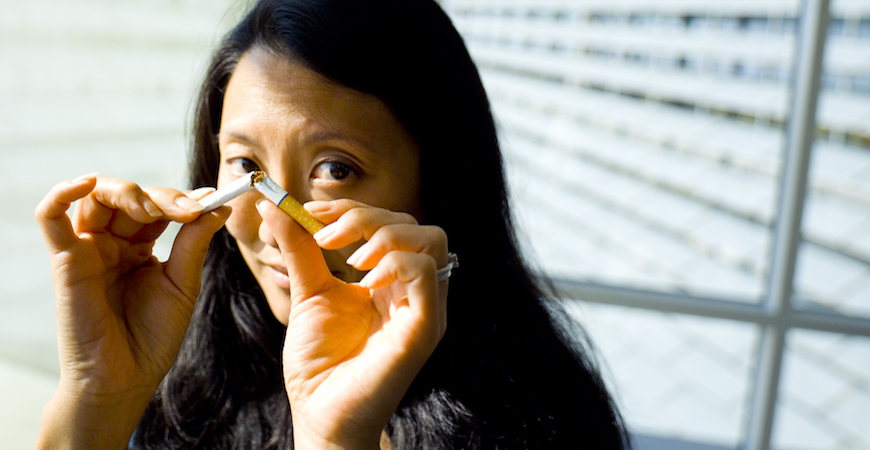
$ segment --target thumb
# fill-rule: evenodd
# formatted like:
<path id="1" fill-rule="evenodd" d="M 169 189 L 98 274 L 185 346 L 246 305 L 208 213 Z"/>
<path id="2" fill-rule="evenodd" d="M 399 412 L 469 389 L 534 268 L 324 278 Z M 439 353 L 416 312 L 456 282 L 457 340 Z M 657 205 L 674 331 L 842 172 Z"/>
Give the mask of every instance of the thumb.
<path id="1" fill-rule="evenodd" d="M 202 215 L 194 221 L 182 226 L 173 244 L 170 256 L 165 265 L 166 274 L 173 284 L 179 288 L 186 297 L 192 300 L 198 295 L 201 284 L 201 272 L 212 236 L 221 228 L 228 218 L 231 212 L 230 207 L 222 207 Z"/>
<path id="2" fill-rule="evenodd" d="M 265 225 L 272 234 L 282 254 L 290 281 L 291 301 L 295 303 L 325 291 L 335 283 L 335 279 L 332 275 L 326 263 L 321 250 L 311 235 L 288 215 L 271 202 L 266 200 L 260 200 L 256 205 Z"/>
<path id="3" fill-rule="evenodd" d="M 95 188 L 97 181 L 96 174 L 88 174 L 71 181 L 60 183 L 54 186 L 36 208 L 35 217 L 44 239 L 46 246 L 52 255 L 68 249 L 79 241 L 71 222 L 66 212 L 74 201 L 78 200 L 89 194 Z"/>

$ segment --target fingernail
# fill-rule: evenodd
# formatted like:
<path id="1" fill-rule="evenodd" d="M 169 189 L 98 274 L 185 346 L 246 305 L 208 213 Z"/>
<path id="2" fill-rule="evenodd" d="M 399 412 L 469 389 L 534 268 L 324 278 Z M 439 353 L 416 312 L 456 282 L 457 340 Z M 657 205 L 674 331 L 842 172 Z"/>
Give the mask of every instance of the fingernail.
<path id="1" fill-rule="evenodd" d="M 163 214 L 159 208 L 151 199 L 145 198 L 142 203 L 144 208 L 149 215 L 150 216 L 155 218 L 157 217 L 161 217 Z"/>
<path id="2" fill-rule="evenodd" d="M 267 200 L 261 198 L 256 201 L 255 204 L 256 209 L 262 214 L 263 210 L 263 209 L 266 205 Z"/>
<path id="3" fill-rule="evenodd" d="M 314 239 L 319 243 L 323 241 L 328 240 L 329 237 L 335 233 L 336 227 L 332 224 L 330 224 L 325 226 L 313 235 Z"/>
<path id="4" fill-rule="evenodd" d="M 99 172 L 93 172 L 88 174 L 87 174 L 77 177 L 71 181 L 72 183 L 76 183 L 91 179 L 97 176 Z"/>
<path id="5" fill-rule="evenodd" d="M 359 282 L 358 284 L 362 287 L 367 288 L 371 288 L 371 278 L 369 274 L 372 272 L 370 272 L 363 276 L 363 277 Z"/>
<path id="6" fill-rule="evenodd" d="M 186 196 L 178 196 L 175 201 L 178 206 L 190 212 L 198 212 L 204 209 L 203 205 L 190 198 Z"/>
<path id="7" fill-rule="evenodd" d="M 230 214 L 228 214 L 222 217 L 222 222 L 226 222 L 229 218 L 232 212 L 232 208 L 228 205 L 224 205 L 223 208 L 229 208 L 230 210 Z M 217 210 L 213 210 L 208 213 L 214 215 L 217 217 L 221 217 L 221 215 Z"/>
<path id="8" fill-rule="evenodd" d="M 359 247 L 345 262 L 349 265 L 355 267 L 357 263 L 361 260 L 363 256 L 367 256 L 368 250 L 368 242 Z"/>
<path id="9" fill-rule="evenodd" d="M 189 198 L 199 199 L 204 197 L 216 189 L 212 187 L 202 187 L 194 190 L 187 194 Z"/>
<path id="10" fill-rule="evenodd" d="M 324 212 L 330 210 L 332 206 L 332 203 L 328 201 L 320 201 L 314 200 L 316 201 L 310 201 L 303 204 L 303 208 L 307 210 L 307 211 L 311 213 L 318 212 Z"/>

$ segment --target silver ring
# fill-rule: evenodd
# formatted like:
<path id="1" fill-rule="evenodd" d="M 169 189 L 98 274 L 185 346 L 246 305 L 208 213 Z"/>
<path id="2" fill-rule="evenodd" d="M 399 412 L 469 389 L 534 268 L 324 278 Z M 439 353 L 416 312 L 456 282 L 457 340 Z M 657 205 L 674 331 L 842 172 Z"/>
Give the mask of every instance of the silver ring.
<path id="1" fill-rule="evenodd" d="M 454 253 L 448 253 L 448 262 L 446 266 L 442 268 L 437 270 L 436 277 L 439 282 L 447 280 L 452 274 L 452 269 L 459 267 L 458 256 Z"/>

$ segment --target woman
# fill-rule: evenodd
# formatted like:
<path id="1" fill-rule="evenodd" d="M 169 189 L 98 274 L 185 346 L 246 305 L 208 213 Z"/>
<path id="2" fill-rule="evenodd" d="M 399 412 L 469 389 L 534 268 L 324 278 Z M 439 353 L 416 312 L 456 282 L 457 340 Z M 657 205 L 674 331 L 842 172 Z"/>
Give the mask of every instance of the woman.
<path id="1" fill-rule="evenodd" d="M 129 182 L 88 176 L 56 186 L 36 211 L 52 257 L 57 295 L 62 374 L 58 392 L 46 408 L 39 442 L 45 446 L 121 447 L 168 448 L 620 448 L 626 444 L 619 418 L 594 368 L 579 350 L 561 311 L 547 302 L 518 254 L 510 219 L 495 128 L 479 76 L 451 22 L 434 2 L 399 0 L 261 1 L 230 34 L 216 53 L 199 96 L 191 179 L 193 186 L 223 185 L 250 170 L 263 169 L 328 226 L 312 237 L 271 204 L 250 192 L 207 215 L 194 204 L 206 191 L 183 193 L 166 188 L 144 190 Z M 149 251 L 168 220 L 184 222 L 168 262 L 156 263 Z M 435 273 L 448 262 L 448 248 L 462 260 L 450 280 L 438 281 Z M 82 199 L 71 224 L 62 212 L 76 199 Z"/>

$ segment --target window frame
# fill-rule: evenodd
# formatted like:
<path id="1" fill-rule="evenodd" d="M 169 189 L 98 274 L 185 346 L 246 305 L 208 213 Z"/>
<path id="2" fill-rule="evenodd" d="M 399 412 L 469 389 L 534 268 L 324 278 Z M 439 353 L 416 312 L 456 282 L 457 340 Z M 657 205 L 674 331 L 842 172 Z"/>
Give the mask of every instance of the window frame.
<path id="1" fill-rule="evenodd" d="M 870 337 L 870 318 L 855 317 L 828 311 L 797 310 L 793 301 L 794 278 L 797 253 L 801 240 L 801 221 L 805 202 L 810 157 L 816 134 L 816 115 L 826 36 L 830 20 L 830 0 L 802 0 L 796 42 L 794 77 L 789 89 L 790 101 L 782 170 L 779 180 L 779 196 L 772 248 L 769 255 L 770 267 L 766 293 L 758 304 L 747 304 L 715 298 L 640 290 L 567 279 L 549 278 L 551 283 L 563 298 L 583 299 L 579 301 L 751 323 L 759 327 L 761 338 L 755 358 L 755 373 L 742 448 L 754 450 L 770 449 L 787 334 L 794 329 L 823 331 L 846 335 Z"/>

